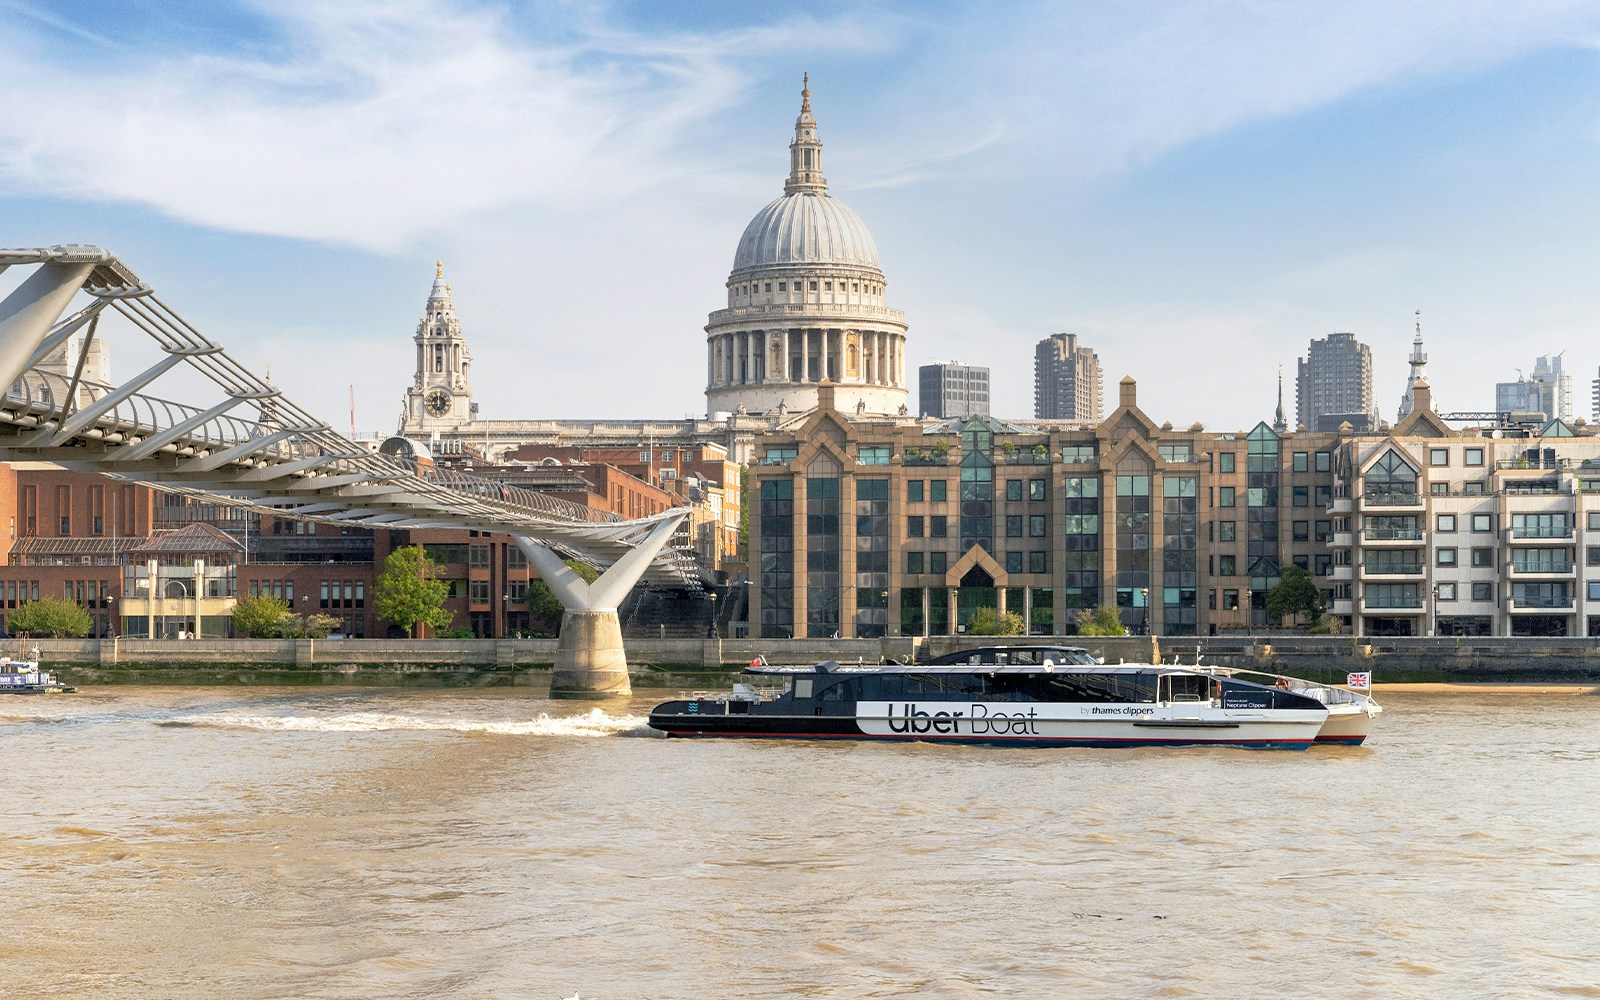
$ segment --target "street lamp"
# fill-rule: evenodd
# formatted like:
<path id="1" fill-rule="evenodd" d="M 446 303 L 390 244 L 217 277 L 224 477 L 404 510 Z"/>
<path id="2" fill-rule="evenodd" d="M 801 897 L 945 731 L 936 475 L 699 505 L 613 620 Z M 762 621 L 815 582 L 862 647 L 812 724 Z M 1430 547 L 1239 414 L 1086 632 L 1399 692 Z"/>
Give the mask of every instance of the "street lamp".
<path id="1" fill-rule="evenodd" d="M 708 636 L 714 639 L 718 638 L 718 629 L 716 611 L 717 594 L 713 591 L 709 595 L 711 613 L 708 631 Z"/>
<path id="2" fill-rule="evenodd" d="M 1148 633 L 1149 619 L 1149 589 L 1142 587 L 1137 589 L 1140 597 L 1141 618 L 1139 631 L 1141 635 Z"/>
<path id="3" fill-rule="evenodd" d="M 1244 592 L 1244 624 L 1247 631 L 1253 626 L 1253 591 L 1247 587 Z"/>

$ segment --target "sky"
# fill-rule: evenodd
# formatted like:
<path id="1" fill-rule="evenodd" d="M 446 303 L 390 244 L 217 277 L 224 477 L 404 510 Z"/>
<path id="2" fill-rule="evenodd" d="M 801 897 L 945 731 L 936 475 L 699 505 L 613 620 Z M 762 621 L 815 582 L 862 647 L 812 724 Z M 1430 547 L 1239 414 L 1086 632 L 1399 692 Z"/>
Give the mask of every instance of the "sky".
<path id="1" fill-rule="evenodd" d="M 1380 412 L 1395 416 L 1419 309 L 1437 409 L 1491 410 L 1495 384 L 1561 351 L 1584 418 L 1599 360 L 1600 2 L 1102 2 L 736 3 L 225 0 L 181 6 L 165 0 L 0 0 L 0 247 L 90 243 L 110 248 L 189 321 L 342 431 L 352 386 L 359 432 L 392 432 L 414 367 L 413 335 L 440 259 L 473 354 L 473 391 L 484 418 L 675 418 L 704 414 L 706 314 L 726 304 L 725 283 L 742 229 L 781 190 L 805 71 L 831 188 L 872 230 L 887 278 L 886 301 L 907 315 L 908 367 L 943 359 L 990 367 L 996 416 L 1031 417 L 1033 345 L 1053 332 L 1074 332 L 1100 355 L 1108 414 L 1126 374 L 1151 418 L 1227 432 L 1273 417 L 1280 366 L 1293 423 L 1295 362 L 1312 338 L 1347 330 L 1372 347 Z M 116 370 L 130 372 L 146 347 L 112 343 Z"/>

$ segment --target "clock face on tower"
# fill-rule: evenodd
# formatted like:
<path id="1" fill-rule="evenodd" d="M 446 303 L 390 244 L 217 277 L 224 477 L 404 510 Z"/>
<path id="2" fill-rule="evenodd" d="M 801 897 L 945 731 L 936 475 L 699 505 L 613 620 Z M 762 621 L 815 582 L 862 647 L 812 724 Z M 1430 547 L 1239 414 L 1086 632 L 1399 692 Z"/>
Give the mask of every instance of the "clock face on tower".
<path id="1" fill-rule="evenodd" d="M 424 402 L 427 412 L 431 415 L 436 417 L 443 416 L 451 407 L 451 397 L 445 390 L 437 388 L 430 391 L 425 397 Z"/>

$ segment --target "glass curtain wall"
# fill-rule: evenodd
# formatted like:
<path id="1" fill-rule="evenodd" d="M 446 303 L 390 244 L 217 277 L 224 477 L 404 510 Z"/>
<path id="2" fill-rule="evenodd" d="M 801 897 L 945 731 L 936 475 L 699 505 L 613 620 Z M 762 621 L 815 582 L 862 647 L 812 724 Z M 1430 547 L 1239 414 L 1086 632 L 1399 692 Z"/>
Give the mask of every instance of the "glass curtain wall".
<path id="1" fill-rule="evenodd" d="M 759 583 L 761 595 L 760 636 L 764 638 L 792 638 L 794 634 L 794 520 L 793 479 L 763 479 L 760 485 Z"/>
<path id="2" fill-rule="evenodd" d="M 1195 635 L 1199 629 L 1196 597 L 1198 582 L 1198 477 L 1168 475 L 1163 477 L 1163 526 L 1164 532 L 1162 608 L 1163 633 L 1167 635 Z"/>
<path id="3" fill-rule="evenodd" d="M 1251 596 L 1249 612 L 1251 623 L 1265 622 L 1266 595 L 1277 584 L 1281 575 L 1279 556 L 1279 509 L 1280 443 L 1276 434 L 1264 423 L 1259 423 L 1247 439 L 1247 559 Z"/>
<path id="4" fill-rule="evenodd" d="M 855 633 L 857 637 L 882 637 L 887 633 L 888 617 L 889 557 L 889 480 L 884 478 L 855 479 L 856 501 L 856 555 L 855 578 L 856 594 Z"/>

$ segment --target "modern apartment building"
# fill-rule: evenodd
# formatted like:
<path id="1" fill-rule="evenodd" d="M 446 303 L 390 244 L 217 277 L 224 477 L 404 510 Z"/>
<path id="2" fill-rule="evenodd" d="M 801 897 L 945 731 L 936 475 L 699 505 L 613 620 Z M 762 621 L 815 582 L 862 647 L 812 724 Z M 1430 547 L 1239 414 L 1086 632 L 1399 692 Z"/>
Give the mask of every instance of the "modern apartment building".
<path id="1" fill-rule="evenodd" d="M 1091 423 L 1099 421 L 1102 402 L 1102 374 L 1098 357 L 1092 349 L 1080 344 L 1076 334 L 1058 333 L 1038 342 L 1035 354 L 1035 392 L 1034 415 L 1036 419 Z"/>

